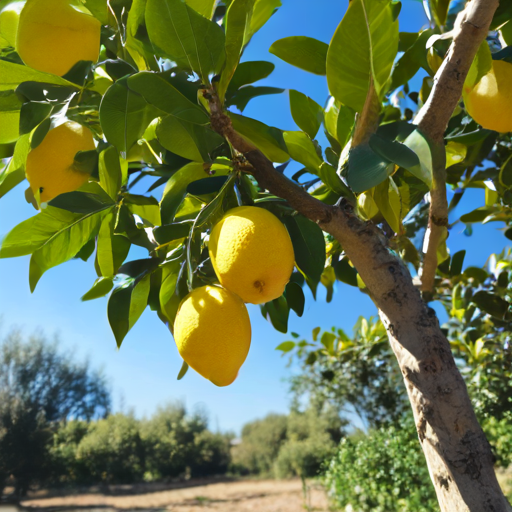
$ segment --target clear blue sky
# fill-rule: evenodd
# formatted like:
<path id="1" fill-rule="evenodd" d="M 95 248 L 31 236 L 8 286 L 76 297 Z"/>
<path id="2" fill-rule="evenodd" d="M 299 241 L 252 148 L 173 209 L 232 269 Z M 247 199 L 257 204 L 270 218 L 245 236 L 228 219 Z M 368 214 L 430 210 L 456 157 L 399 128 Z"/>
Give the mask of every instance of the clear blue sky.
<path id="1" fill-rule="evenodd" d="M 72 261 L 47 272 L 40 281 L 34 294 L 30 294 L 28 282 L 28 257 L 0 261 L 0 310 L 2 335 L 12 327 L 20 327 L 27 334 L 40 330 L 50 337 L 57 333 L 63 346 L 74 349 L 78 357 L 88 357 L 94 366 L 102 366 L 110 379 L 116 410 L 120 407 L 122 395 L 126 409 L 133 408 L 138 416 L 150 415 L 158 405 L 173 400 L 183 400 L 190 409 L 199 404 L 210 411 L 211 427 L 238 432 L 244 423 L 272 412 L 287 412 L 290 400 L 286 379 L 292 371 L 274 347 L 290 337 L 277 332 L 263 319 L 257 306 L 249 306 L 253 329 L 253 338 L 250 353 L 234 384 L 226 388 L 218 388 L 191 370 L 182 381 L 175 380 L 182 363 L 168 330 L 148 308 L 124 341 L 122 348 L 118 352 L 106 315 L 107 298 L 81 303 L 79 297 L 90 288 L 96 276 L 92 262 Z M 301 90 L 323 105 L 327 96 L 326 79 L 295 69 L 267 52 L 274 40 L 293 35 L 306 35 L 328 42 L 347 8 L 347 0 L 283 0 L 283 6 L 254 39 L 244 55 L 244 60 L 269 60 L 277 63 L 276 72 L 260 84 Z M 291 313 L 289 329 L 307 336 L 316 325 L 326 328 L 336 325 L 350 332 L 359 315 L 372 316 L 377 313 L 369 298 L 354 288 L 338 283 L 333 302 L 326 304 L 323 288 L 316 303 L 308 292 L 305 314 L 301 319 Z M 449 245 L 454 253 L 462 247 L 469 249 L 465 265 L 483 265 L 490 251 L 499 252 L 508 242 L 494 223 L 484 228 L 476 228 L 472 238 L 462 235 L 463 226 L 452 230 Z M 285 94 L 254 99 L 245 110 L 245 114 L 282 129 L 297 129 L 290 115 Z M 24 200 L 25 182 L 0 200 L 0 238 L 15 225 L 36 213 Z M 400 31 L 417 31 L 426 21 L 420 1 L 404 0 L 400 20 Z M 465 197 L 457 212 L 469 211 L 483 204 L 483 195 L 478 191 Z"/>

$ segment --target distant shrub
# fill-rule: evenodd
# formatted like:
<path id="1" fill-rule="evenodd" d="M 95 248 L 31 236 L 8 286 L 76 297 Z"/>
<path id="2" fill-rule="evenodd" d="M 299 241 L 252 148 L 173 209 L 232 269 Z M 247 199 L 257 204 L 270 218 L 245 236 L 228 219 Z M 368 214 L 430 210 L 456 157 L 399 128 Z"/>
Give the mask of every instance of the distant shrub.
<path id="1" fill-rule="evenodd" d="M 126 483 L 142 480 L 144 472 L 144 448 L 139 429 L 139 422 L 131 416 L 120 414 L 115 414 L 91 424 L 87 433 L 79 443 L 76 454 L 77 459 L 84 464 L 92 481 L 111 483 L 117 482 Z"/>
<path id="2" fill-rule="evenodd" d="M 433 512 L 439 510 L 434 489 L 431 483 L 426 463 L 417 438 L 416 430 L 412 421 L 408 420 L 397 426 L 383 427 L 366 435 L 346 438 L 341 441 L 338 452 L 329 465 L 325 478 L 325 484 L 334 504 L 343 510 L 349 505 L 354 512 Z"/>

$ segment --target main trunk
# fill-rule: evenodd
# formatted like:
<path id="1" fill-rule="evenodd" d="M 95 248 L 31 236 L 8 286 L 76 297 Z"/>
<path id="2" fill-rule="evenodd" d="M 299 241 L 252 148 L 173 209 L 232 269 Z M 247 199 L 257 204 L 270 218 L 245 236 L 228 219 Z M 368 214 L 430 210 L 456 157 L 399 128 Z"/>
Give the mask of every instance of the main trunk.
<path id="1" fill-rule="evenodd" d="M 353 215 L 348 206 L 323 228 L 338 239 L 366 285 L 386 327 L 391 345 L 402 372 L 413 411 L 420 442 L 423 449 L 442 512 L 499 512 L 512 510 L 502 492 L 495 476 L 492 452 L 473 410 L 464 381 L 457 368 L 448 342 L 441 330 L 435 312 L 424 303 L 406 267 L 387 248 L 386 242 L 379 230 L 371 224 L 363 222 Z"/>

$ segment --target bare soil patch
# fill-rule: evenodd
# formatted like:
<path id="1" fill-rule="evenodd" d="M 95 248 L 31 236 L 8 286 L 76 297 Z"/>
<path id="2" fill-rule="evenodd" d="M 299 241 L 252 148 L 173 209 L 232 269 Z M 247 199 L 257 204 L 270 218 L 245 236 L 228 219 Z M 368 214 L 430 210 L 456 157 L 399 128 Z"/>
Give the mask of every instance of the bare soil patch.
<path id="1" fill-rule="evenodd" d="M 298 512 L 306 510 L 318 512 L 327 512 L 328 506 L 324 489 L 308 481 L 306 501 L 304 497 L 301 480 L 296 479 L 291 480 L 246 480 L 227 482 L 216 482 L 178 488 L 162 489 L 162 487 L 141 486 L 131 489 L 127 486 L 114 494 L 89 493 L 49 497 L 32 497 L 21 504 L 32 512 L 73 512 L 77 511 L 102 512 L 114 512 L 127 510 L 153 512 L 165 511 L 182 512 L 205 512 L 205 510 L 224 512 Z M 137 494 L 131 494 L 134 490 Z"/>

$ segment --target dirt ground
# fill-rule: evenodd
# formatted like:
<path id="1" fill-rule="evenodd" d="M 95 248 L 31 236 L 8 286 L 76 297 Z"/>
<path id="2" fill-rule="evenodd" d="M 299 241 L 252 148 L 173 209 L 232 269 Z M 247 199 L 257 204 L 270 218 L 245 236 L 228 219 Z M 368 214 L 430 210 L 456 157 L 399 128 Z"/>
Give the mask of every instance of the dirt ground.
<path id="1" fill-rule="evenodd" d="M 306 510 L 318 512 L 328 512 L 327 500 L 324 491 L 318 486 L 308 482 L 306 502 L 304 498 L 301 481 L 297 479 L 280 481 L 272 480 L 247 480 L 227 482 L 216 482 L 182 488 L 158 489 L 150 485 L 136 489 L 119 489 L 114 494 L 89 493 L 55 497 L 32 497 L 21 504 L 32 512 L 40 511 L 49 512 L 73 512 L 77 511 L 102 512 L 114 512 L 126 510 L 152 512 L 166 511 L 181 512 L 202 512 L 208 511 L 237 512 L 300 512 Z"/>

